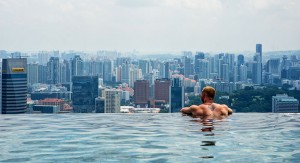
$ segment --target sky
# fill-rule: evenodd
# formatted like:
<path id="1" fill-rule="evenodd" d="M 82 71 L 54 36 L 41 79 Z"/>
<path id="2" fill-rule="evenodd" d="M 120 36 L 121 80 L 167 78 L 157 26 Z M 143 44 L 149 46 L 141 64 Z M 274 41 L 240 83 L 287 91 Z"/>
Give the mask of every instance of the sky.
<path id="1" fill-rule="evenodd" d="M 300 0 L 294 0 L 0 0 L 0 49 L 12 51 L 69 50 L 95 51 L 100 50 L 106 50 L 150 52 L 173 52 L 184 51 L 223 52 L 255 51 L 255 43 L 263 43 L 263 51 L 300 50 Z"/>

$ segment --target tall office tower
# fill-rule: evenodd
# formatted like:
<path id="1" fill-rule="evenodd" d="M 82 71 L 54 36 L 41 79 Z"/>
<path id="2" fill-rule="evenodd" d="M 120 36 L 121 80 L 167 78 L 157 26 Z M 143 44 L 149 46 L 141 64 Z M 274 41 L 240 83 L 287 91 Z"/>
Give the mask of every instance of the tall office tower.
<path id="1" fill-rule="evenodd" d="M 85 61 L 81 62 L 83 63 L 83 68 L 82 75 L 86 76 L 90 76 L 94 73 L 92 72 L 93 70 L 93 61 Z"/>
<path id="2" fill-rule="evenodd" d="M 95 109 L 96 111 L 94 112 L 99 113 L 104 113 L 105 111 L 105 98 L 103 97 L 97 97 L 95 100 Z"/>
<path id="3" fill-rule="evenodd" d="M 129 75 L 131 70 L 131 66 L 129 62 L 126 61 L 126 62 L 122 64 L 121 75 L 121 81 L 122 83 L 126 83 L 129 84 Z"/>
<path id="4" fill-rule="evenodd" d="M 184 75 L 187 79 L 190 75 L 193 75 L 194 74 L 194 70 L 192 62 L 192 59 L 187 57 L 188 56 L 184 56 Z"/>
<path id="5" fill-rule="evenodd" d="M 139 67 L 142 71 L 143 76 L 146 75 L 146 74 L 151 72 L 151 65 L 148 60 L 139 60 L 138 63 Z"/>
<path id="6" fill-rule="evenodd" d="M 253 65 L 252 76 L 252 80 L 254 84 L 262 84 L 262 64 L 258 62 L 254 62 Z"/>
<path id="7" fill-rule="evenodd" d="M 27 66 L 28 76 L 27 80 L 28 78 L 28 84 L 32 85 L 33 84 L 38 83 L 38 75 L 39 77 L 38 72 L 38 64 L 36 63 L 31 63 L 33 64 L 28 64 Z"/>
<path id="8" fill-rule="evenodd" d="M 158 64 L 159 77 L 157 78 L 164 78 L 164 63 L 160 62 Z"/>
<path id="9" fill-rule="evenodd" d="M 95 62 L 95 74 L 93 75 L 97 75 L 99 78 L 103 78 L 103 62 L 98 60 Z"/>
<path id="10" fill-rule="evenodd" d="M 155 100 L 163 100 L 166 104 L 170 104 L 171 98 L 170 100 L 171 95 L 170 97 L 171 91 L 171 80 L 169 79 L 156 79 L 155 82 Z"/>
<path id="11" fill-rule="evenodd" d="M 164 78 L 170 78 L 170 62 L 165 62 L 164 65 Z"/>
<path id="12" fill-rule="evenodd" d="M 38 83 L 45 83 L 43 84 L 47 83 L 47 75 L 48 69 L 47 71 L 47 66 L 43 65 L 38 65 Z"/>
<path id="13" fill-rule="evenodd" d="M 65 79 L 61 82 L 64 83 L 70 83 L 72 78 L 71 77 L 71 65 L 69 61 L 68 60 L 64 60 L 62 64 L 64 65 L 64 69 L 63 69 L 65 77 Z"/>
<path id="14" fill-rule="evenodd" d="M 199 59 L 205 59 L 205 54 L 202 52 L 196 52 L 195 59 L 195 61 Z"/>
<path id="15" fill-rule="evenodd" d="M 200 52 L 196 52 L 194 64 L 194 70 L 195 74 L 199 74 L 200 72 L 199 73 L 200 68 L 199 67 L 200 65 L 198 64 L 200 64 L 199 61 L 199 60 L 203 60 L 205 57 L 204 53 Z"/>
<path id="16" fill-rule="evenodd" d="M 145 80 L 136 80 L 138 81 L 134 82 L 134 103 L 135 105 L 139 105 L 141 107 L 146 107 L 148 103 L 149 99 L 149 81 Z"/>
<path id="17" fill-rule="evenodd" d="M 131 64 L 131 58 L 129 57 L 118 57 L 120 58 L 116 58 L 116 62 L 115 66 L 121 66 L 125 63 Z"/>
<path id="18" fill-rule="evenodd" d="M 216 75 L 214 74 L 217 74 L 217 72 L 215 64 L 215 58 L 214 57 L 210 57 L 208 58 L 209 72 L 209 78 L 212 78 Z"/>
<path id="19" fill-rule="evenodd" d="M 60 80 L 59 78 L 60 74 L 59 69 L 60 71 L 59 64 L 59 58 L 57 57 L 51 57 L 48 63 L 47 64 L 47 83 L 50 84 L 58 84 Z"/>
<path id="20" fill-rule="evenodd" d="M 239 81 L 246 82 L 247 82 L 247 75 L 248 69 L 246 65 L 242 64 L 240 67 L 240 71 L 238 72 L 240 72 Z"/>
<path id="21" fill-rule="evenodd" d="M 229 68 L 228 64 L 223 64 L 221 68 L 222 69 L 221 74 L 221 79 L 225 82 L 229 82 Z"/>
<path id="22" fill-rule="evenodd" d="M 42 52 L 44 51 L 38 53 L 38 59 L 39 65 L 47 65 L 47 61 L 48 62 L 50 58 L 50 54 L 47 52 Z"/>
<path id="23" fill-rule="evenodd" d="M 198 75 L 198 78 L 201 79 L 208 79 L 209 77 L 209 62 L 205 59 L 198 59 L 198 69 L 196 69 L 198 73 L 195 75 Z"/>
<path id="24" fill-rule="evenodd" d="M 2 114 L 13 114 L 26 113 L 27 109 L 27 84 L 27 59 L 25 58 L 12 58 L 8 59 L 3 59 L 2 64 Z"/>
<path id="25" fill-rule="evenodd" d="M 267 62 L 266 67 L 266 71 L 271 74 L 274 75 L 278 75 L 280 76 L 281 71 L 280 62 L 280 58 L 272 58 L 274 59 L 269 59 Z"/>
<path id="26" fill-rule="evenodd" d="M 252 74 L 252 79 L 253 83 L 258 84 L 262 84 L 262 45 L 260 44 L 256 44 L 256 53 L 254 57 L 253 69 Z"/>
<path id="27" fill-rule="evenodd" d="M 281 78 L 286 78 L 286 73 L 290 66 L 290 60 L 288 60 L 288 58 L 285 54 L 282 58 L 281 67 L 281 69 L 283 77 Z"/>
<path id="28" fill-rule="evenodd" d="M 70 74 L 67 72 L 68 68 L 68 64 L 67 64 L 64 62 L 60 63 L 60 67 L 59 65 L 60 71 L 60 83 L 65 83 L 63 84 L 68 83 L 67 80 L 67 78 L 70 78 Z"/>
<path id="29" fill-rule="evenodd" d="M 184 92 L 183 79 L 177 77 L 172 79 L 171 90 L 171 107 L 170 112 L 179 112 L 182 107 L 183 109 L 184 105 Z"/>
<path id="30" fill-rule="evenodd" d="M 237 66 L 240 66 L 245 63 L 244 60 L 244 55 L 241 54 L 237 56 Z"/>
<path id="31" fill-rule="evenodd" d="M 123 67 L 119 66 L 115 68 L 116 70 L 115 69 L 116 78 L 116 82 L 121 82 L 121 78 L 122 68 Z"/>
<path id="32" fill-rule="evenodd" d="M 262 62 L 262 44 L 256 44 L 256 53 L 259 54 L 258 57 L 259 62 L 263 63 Z"/>
<path id="33" fill-rule="evenodd" d="M 233 83 L 238 82 L 238 70 L 239 72 L 238 66 L 235 65 L 234 68 L 233 73 L 233 77 L 232 75 L 233 78 L 233 82 L 232 80 Z"/>
<path id="34" fill-rule="evenodd" d="M 159 64 L 158 60 L 150 60 L 150 64 L 152 69 L 159 69 Z"/>
<path id="35" fill-rule="evenodd" d="M 143 76 L 142 78 L 142 70 L 137 68 L 134 68 L 130 70 L 129 79 L 129 85 L 130 87 L 134 87 L 134 82 L 137 80 L 142 80 Z"/>
<path id="36" fill-rule="evenodd" d="M 79 55 L 74 55 L 76 56 L 72 59 L 71 60 L 71 72 L 72 76 L 82 76 L 83 74 L 83 70 L 84 66 L 83 65 L 83 61 L 80 57 Z"/>
<path id="37" fill-rule="evenodd" d="M 113 65 L 111 60 L 107 59 L 106 58 L 103 62 L 103 80 L 105 83 L 113 81 L 112 80 L 112 76 L 113 74 L 112 69 L 113 69 L 112 65 Z"/>
<path id="38" fill-rule="evenodd" d="M 98 77 L 96 76 L 73 76 L 72 79 L 72 96 L 73 108 L 74 112 L 79 113 L 88 113 L 95 112 L 95 98 L 99 97 L 98 96 Z"/>
<path id="39" fill-rule="evenodd" d="M 237 61 L 238 75 L 238 81 L 241 81 L 241 70 L 240 66 L 245 64 L 244 59 L 244 55 L 240 54 L 239 56 L 238 54 Z"/>
<path id="40" fill-rule="evenodd" d="M 106 89 L 105 92 L 105 113 L 120 113 L 121 94 L 121 91 L 120 90 L 112 89 Z"/>

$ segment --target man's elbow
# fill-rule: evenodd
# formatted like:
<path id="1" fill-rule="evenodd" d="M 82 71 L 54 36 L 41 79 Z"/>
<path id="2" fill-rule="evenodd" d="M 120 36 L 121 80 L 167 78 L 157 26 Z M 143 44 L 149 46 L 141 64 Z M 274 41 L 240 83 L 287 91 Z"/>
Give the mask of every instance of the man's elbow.
<path id="1" fill-rule="evenodd" d="M 189 108 L 187 107 L 183 108 L 180 110 L 180 112 L 185 114 L 189 113 Z"/>

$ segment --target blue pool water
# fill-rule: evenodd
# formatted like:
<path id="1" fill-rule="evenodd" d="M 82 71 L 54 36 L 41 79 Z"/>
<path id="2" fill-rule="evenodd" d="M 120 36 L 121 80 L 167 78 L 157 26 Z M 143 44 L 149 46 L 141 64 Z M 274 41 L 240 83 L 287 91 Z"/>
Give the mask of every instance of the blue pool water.
<path id="1" fill-rule="evenodd" d="M 299 162 L 300 158 L 300 114 L 293 114 L 239 113 L 235 114 L 225 121 L 216 121 L 212 123 L 202 123 L 190 117 L 182 116 L 179 114 L 62 114 L 8 115 L 0 115 L 0 162 L 128 162 L 132 163 L 137 162 Z"/>

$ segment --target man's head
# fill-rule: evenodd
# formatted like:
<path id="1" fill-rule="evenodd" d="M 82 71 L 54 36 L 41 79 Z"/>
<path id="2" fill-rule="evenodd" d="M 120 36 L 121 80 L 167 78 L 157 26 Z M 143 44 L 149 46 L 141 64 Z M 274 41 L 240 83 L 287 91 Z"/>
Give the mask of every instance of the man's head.
<path id="1" fill-rule="evenodd" d="M 214 97 L 216 92 L 214 88 L 210 86 L 207 86 L 203 88 L 202 93 L 201 99 L 204 104 L 205 100 L 206 99 L 214 100 Z"/>

